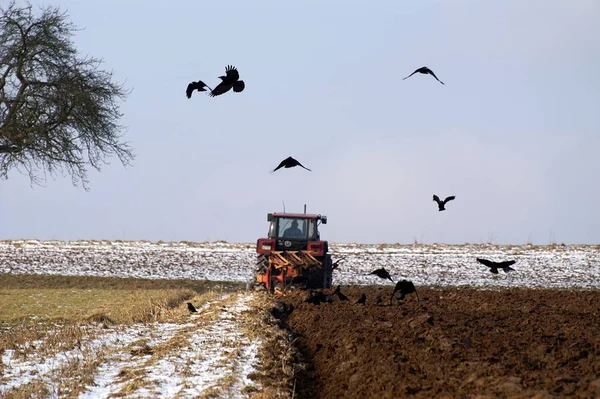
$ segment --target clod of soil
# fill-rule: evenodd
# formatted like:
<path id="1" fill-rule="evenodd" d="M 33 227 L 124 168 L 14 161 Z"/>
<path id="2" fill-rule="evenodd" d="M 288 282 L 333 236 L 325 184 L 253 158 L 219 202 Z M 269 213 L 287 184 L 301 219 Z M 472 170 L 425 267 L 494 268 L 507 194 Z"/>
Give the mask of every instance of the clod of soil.
<path id="1" fill-rule="evenodd" d="M 513 289 L 488 291 L 469 289 L 437 289 L 417 287 L 421 302 L 412 294 L 401 301 L 389 300 L 393 287 L 353 287 L 341 288 L 350 301 L 341 301 L 335 297 L 333 303 L 312 304 L 305 302 L 307 292 L 293 291 L 281 300 L 285 304 L 294 306 L 291 312 L 281 312 L 281 320 L 288 329 L 298 334 L 296 343 L 309 367 L 298 375 L 296 393 L 298 398 L 454 398 L 478 396 L 500 398 L 537 398 L 570 397 L 595 398 L 600 392 L 600 291 L 584 291 Z M 364 305 L 354 303 L 365 292 L 368 299 Z M 384 301 L 376 305 L 375 296 L 381 296 Z"/>

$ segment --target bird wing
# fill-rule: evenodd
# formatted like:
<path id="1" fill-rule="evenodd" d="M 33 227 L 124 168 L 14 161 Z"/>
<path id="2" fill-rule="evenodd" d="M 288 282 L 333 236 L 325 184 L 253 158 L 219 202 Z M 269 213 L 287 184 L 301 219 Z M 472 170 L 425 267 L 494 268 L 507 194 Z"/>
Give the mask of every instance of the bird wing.
<path id="1" fill-rule="evenodd" d="M 447 202 L 455 199 L 455 196 L 450 196 L 446 198 L 443 202 L 444 204 L 447 203 Z"/>
<path id="2" fill-rule="evenodd" d="M 410 77 L 419 71 L 420 68 L 416 70 L 412 73 L 406 77 L 402 79 L 404 80 Z"/>
<path id="3" fill-rule="evenodd" d="M 480 263 L 488 267 L 495 267 L 495 262 L 487 260 L 488 259 L 479 258 L 475 259 Z"/>
<path id="4" fill-rule="evenodd" d="M 441 202 L 441 201 L 438 196 L 434 194 L 433 197 L 433 201 L 436 201 L 439 205 Z"/>
<path id="5" fill-rule="evenodd" d="M 188 84 L 186 91 L 186 94 L 187 98 L 191 98 L 192 94 L 195 89 L 195 82 L 191 82 L 193 83 Z"/>
<path id="6" fill-rule="evenodd" d="M 311 171 L 311 169 L 304 167 L 300 162 L 296 161 L 298 166 L 300 166 L 305 169 L 309 171 Z"/>
<path id="7" fill-rule="evenodd" d="M 280 164 L 272 171 L 274 172 L 285 166 L 287 159 L 280 162 Z"/>
<path id="8" fill-rule="evenodd" d="M 245 84 L 243 80 L 242 80 L 235 82 L 233 85 L 233 91 L 238 93 L 243 91 L 245 87 Z"/>
<path id="9" fill-rule="evenodd" d="M 432 70 L 428 69 L 427 68 L 427 72 L 433 76 L 436 80 L 442 84 L 445 84 L 440 80 L 439 80 Z"/>
<path id="10" fill-rule="evenodd" d="M 509 267 L 510 266 L 516 263 L 516 260 L 511 260 L 509 261 L 505 261 L 497 263 L 497 266 L 501 268 Z"/>
<path id="11" fill-rule="evenodd" d="M 213 97 L 223 94 L 230 90 L 232 88 L 232 84 L 227 83 L 223 81 L 215 87 L 210 93 L 210 96 Z"/>
<path id="12" fill-rule="evenodd" d="M 226 68 L 226 74 L 227 80 L 233 83 L 234 82 L 239 80 L 239 73 L 235 66 L 228 65 Z"/>
<path id="13" fill-rule="evenodd" d="M 196 82 L 199 87 L 199 88 L 203 88 L 205 87 L 209 89 L 210 90 L 212 90 L 209 86 L 204 83 L 203 81 L 199 80 L 200 81 Z"/>

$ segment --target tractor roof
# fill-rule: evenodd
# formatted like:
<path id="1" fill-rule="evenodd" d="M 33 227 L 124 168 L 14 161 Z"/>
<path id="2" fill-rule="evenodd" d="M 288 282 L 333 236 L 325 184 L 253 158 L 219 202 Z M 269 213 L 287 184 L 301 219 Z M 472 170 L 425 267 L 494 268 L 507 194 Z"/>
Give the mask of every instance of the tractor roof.
<path id="1" fill-rule="evenodd" d="M 272 216 L 275 217 L 299 218 L 307 218 L 314 219 L 321 215 L 313 214 L 293 213 L 273 213 Z"/>

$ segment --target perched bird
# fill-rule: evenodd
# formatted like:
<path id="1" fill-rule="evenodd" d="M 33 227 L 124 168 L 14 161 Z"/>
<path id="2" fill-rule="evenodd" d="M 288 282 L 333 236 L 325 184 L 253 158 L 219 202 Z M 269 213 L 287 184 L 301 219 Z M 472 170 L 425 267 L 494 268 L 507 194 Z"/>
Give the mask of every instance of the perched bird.
<path id="1" fill-rule="evenodd" d="M 416 73 L 427 74 L 429 74 L 433 76 L 436 80 L 442 84 L 444 84 L 443 82 L 439 80 L 432 70 L 425 66 L 415 70 L 415 71 L 408 76 L 402 79 L 404 80 L 410 77 Z"/>
<path id="2" fill-rule="evenodd" d="M 486 266 L 489 267 L 491 272 L 495 274 L 498 274 L 498 269 L 501 268 L 506 273 L 510 272 L 516 270 L 510 267 L 510 266 L 516 263 L 516 260 L 505 261 L 501 262 L 496 262 L 485 259 L 479 258 L 476 259 L 476 260 Z"/>
<path id="3" fill-rule="evenodd" d="M 391 277 L 387 270 L 385 268 L 381 268 L 375 270 L 368 274 L 370 274 L 375 275 L 383 279 L 389 279 L 390 281 L 394 282 Z"/>
<path id="4" fill-rule="evenodd" d="M 397 283 L 392 294 L 390 298 L 390 303 L 396 292 L 400 292 L 399 298 L 397 299 L 402 300 L 407 295 L 414 292 L 417 296 L 418 301 L 420 301 L 418 294 L 414 285 L 411 281 L 405 280 L 403 279 Z"/>
<path id="5" fill-rule="evenodd" d="M 338 296 L 339 299 L 343 301 L 349 300 L 347 296 L 342 293 L 341 294 L 340 285 L 338 285 L 334 291 L 333 294 Z"/>
<path id="6" fill-rule="evenodd" d="M 188 84 L 186 91 L 186 95 L 188 99 L 191 98 L 193 91 L 196 90 L 200 92 L 204 91 L 208 91 L 206 89 L 207 87 L 210 91 L 211 89 L 205 83 L 200 80 L 199 81 Z"/>
<path id="7" fill-rule="evenodd" d="M 305 169 L 309 171 L 311 171 L 312 170 L 305 167 L 299 162 L 295 159 L 290 156 L 289 157 L 283 160 L 271 173 L 272 173 L 278 170 L 283 167 L 284 168 L 289 168 L 297 166 L 300 166 Z"/>
<path id="8" fill-rule="evenodd" d="M 367 298 L 365 293 L 363 293 L 360 298 L 356 301 L 356 304 L 365 304 Z"/>
<path id="9" fill-rule="evenodd" d="M 455 196 L 451 196 L 447 197 L 444 201 L 441 201 L 437 195 L 433 195 L 433 201 L 436 201 L 438 205 L 439 211 L 444 211 L 445 209 L 445 205 L 447 202 L 455 199 Z"/>
<path id="10" fill-rule="evenodd" d="M 239 80 L 239 72 L 234 66 L 228 65 L 226 68 L 226 76 L 220 76 L 221 81 L 210 93 L 211 97 L 217 96 L 225 93 L 233 88 L 233 91 L 238 93 L 244 90 L 245 84 L 243 80 Z"/>
<path id="11" fill-rule="evenodd" d="M 192 303 L 188 302 L 187 304 L 188 310 L 192 313 L 196 313 L 197 311 L 196 309 Z"/>

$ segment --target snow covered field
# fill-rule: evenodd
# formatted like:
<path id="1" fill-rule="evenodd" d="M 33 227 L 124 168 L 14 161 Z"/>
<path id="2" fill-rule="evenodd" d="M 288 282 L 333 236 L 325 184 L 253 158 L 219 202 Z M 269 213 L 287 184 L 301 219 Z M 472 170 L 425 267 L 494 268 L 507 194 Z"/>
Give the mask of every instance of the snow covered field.
<path id="1" fill-rule="evenodd" d="M 0 353 L 0 398 L 14 390 L 37 384 L 45 387 L 48 397 L 106 398 L 113 397 L 142 398 L 175 398 L 210 397 L 244 398 L 260 388 L 248 377 L 256 371 L 261 340 L 248 330 L 244 314 L 258 315 L 264 304 L 256 303 L 258 294 L 249 291 L 224 295 L 201 306 L 198 313 L 179 323 L 149 323 L 102 328 L 92 324 L 85 326 L 85 337 L 75 347 L 50 354 L 33 350 L 24 355 L 12 349 Z M 483 288 L 506 287 L 569 288 L 600 289 L 600 246 L 541 246 L 350 244 L 330 244 L 333 259 L 346 258 L 334 272 L 334 283 L 343 285 L 392 284 L 367 273 L 384 266 L 395 280 L 407 277 L 417 285 L 470 286 Z M 0 242 L 0 273 L 136 277 L 145 278 L 180 278 L 246 282 L 252 278 L 256 256 L 253 244 L 169 242 L 76 241 L 72 242 L 22 240 Z M 474 260 L 478 257 L 496 260 L 517 259 L 514 272 L 495 275 Z M 69 371 L 74 368 L 91 367 L 92 380 L 82 388 Z M 44 341 L 23 343 L 23 348 L 44 348 Z"/>
<path id="2" fill-rule="evenodd" d="M 48 353 L 27 350 L 25 355 L 12 349 L 6 350 L 0 356 L 0 397 L 21 387 L 43 384 L 48 397 L 108 398 L 113 397 L 146 398 L 170 397 L 185 398 L 212 397 L 245 398 L 247 387 L 258 388 L 249 378 L 249 374 L 256 371 L 257 353 L 262 341 L 249 338 L 244 322 L 243 312 L 257 313 L 253 306 L 254 293 L 239 293 L 225 295 L 198 308 L 198 313 L 191 314 L 187 323 L 153 323 L 115 326 L 108 328 L 95 325 L 85 326 L 86 332 L 75 348 Z M 72 372 L 73 368 L 82 369 L 93 368 L 92 381 L 84 386 L 79 381 L 80 372 Z M 44 347 L 43 340 L 39 342 L 27 342 L 23 347 Z M 73 386 L 77 386 L 78 392 L 73 392 Z"/>
<path id="3" fill-rule="evenodd" d="M 482 244 L 448 245 L 408 245 L 388 244 L 374 245 L 352 244 L 329 244 L 334 260 L 343 256 L 347 257 L 334 273 L 334 284 L 392 284 L 366 273 L 384 266 L 395 280 L 405 278 L 412 280 L 417 285 L 470 286 L 478 287 L 600 288 L 600 246 L 585 245 L 519 246 L 502 246 Z M 23 241 L 0 241 L 0 273 L 19 273 L 160 278 L 183 278 L 246 282 L 252 278 L 255 262 L 255 243 L 233 244 L 221 242 L 200 243 L 182 242 L 114 241 L 51 241 L 21 240 Z M 478 257 L 496 260 L 516 259 L 515 272 L 494 275 L 485 267 L 474 260 Z"/>

